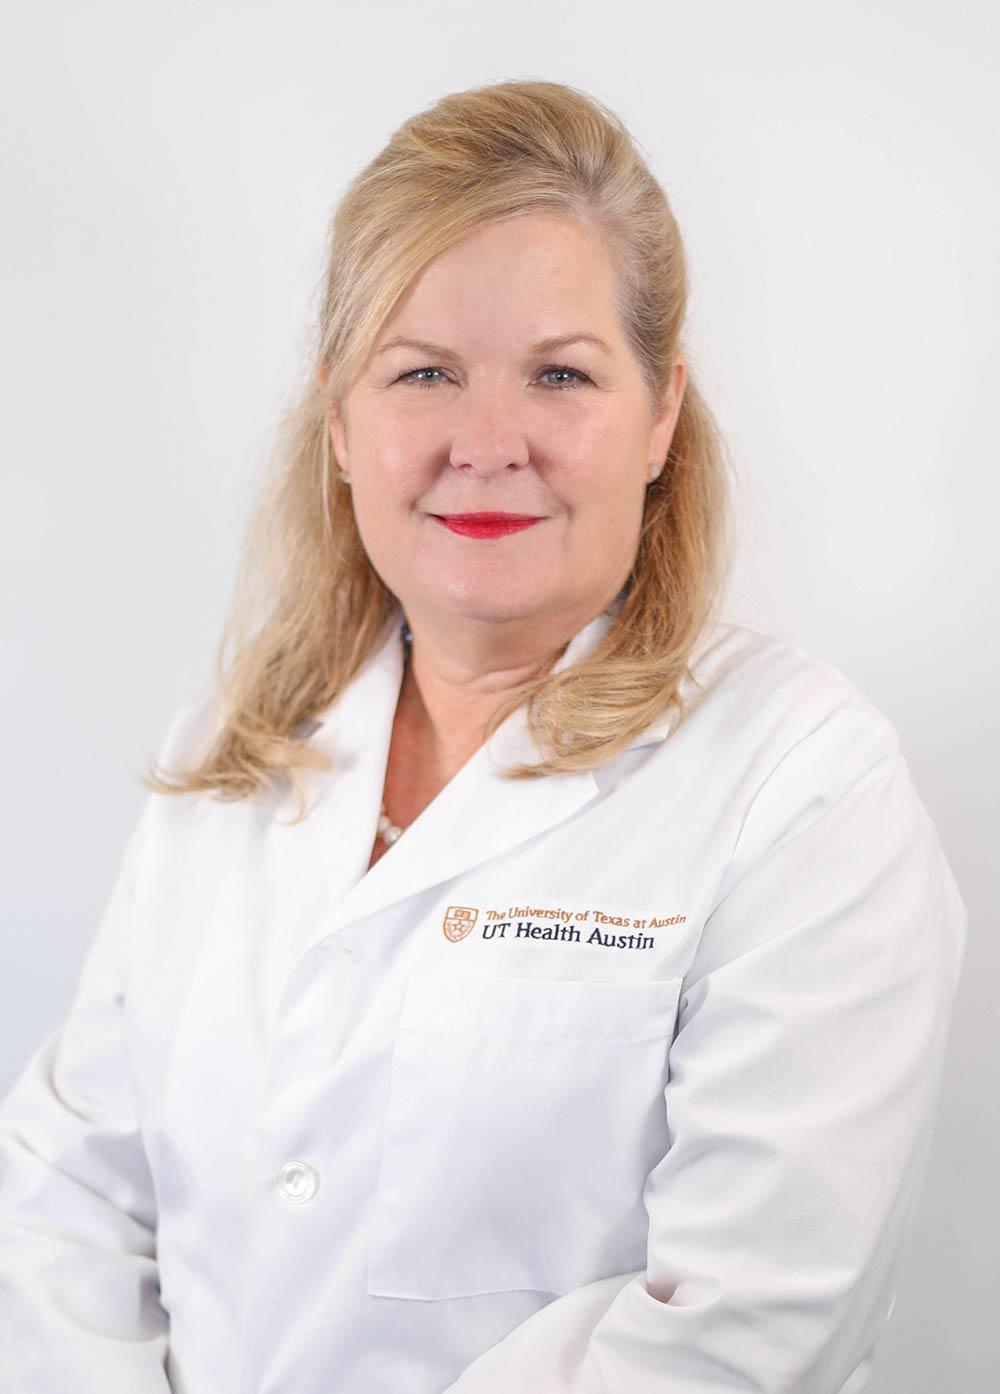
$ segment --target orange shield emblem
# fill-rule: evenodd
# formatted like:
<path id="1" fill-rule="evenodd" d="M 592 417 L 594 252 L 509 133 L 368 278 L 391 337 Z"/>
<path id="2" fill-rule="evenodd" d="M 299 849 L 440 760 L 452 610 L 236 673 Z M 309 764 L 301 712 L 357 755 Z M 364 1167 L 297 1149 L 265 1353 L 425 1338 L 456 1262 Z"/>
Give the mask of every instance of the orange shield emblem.
<path id="1" fill-rule="evenodd" d="M 477 909 L 463 906 L 450 906 L 446 910 L 443 922 L 443 931 L 446 938 L 453 942 L 457 942 L 467 936 L 475 925 L 478 914 Z"/>

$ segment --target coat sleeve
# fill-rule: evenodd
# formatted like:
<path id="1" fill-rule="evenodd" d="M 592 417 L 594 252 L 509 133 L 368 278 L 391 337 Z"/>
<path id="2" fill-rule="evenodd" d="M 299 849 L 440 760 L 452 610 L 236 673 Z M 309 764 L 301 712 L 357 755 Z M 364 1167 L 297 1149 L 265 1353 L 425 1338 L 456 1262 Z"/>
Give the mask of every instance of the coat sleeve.
<path id="1" fill-rule="evenodd" d="M 74 998 L 62 1024 L 41 1043 L 0 1105 L 0 1389 L 55 1394 L 170 1394 L 167 1374 L 168 1316 L 160 1302 L 156 1249 L 157 1204 L 141 1132 L 131 1075 L 126 1020 L 127 965 L 135 930 L 137 870 L 152 798 L 149 794 L 127 842 L 105 910 L 85 956 Z M 188 709 L 182 707 L 168 735 L 165 751 Z"/>
<path id="2" fill-rule="evenodd" d="M 553 1299 L 470 1364 L 444 1394 L 682 1394 L 854 1394 L 866 1385 L 874 1344 L 890 1316 L 899 1266 L 927 1165 L 954 994 L 963 959 L 968 917 L 934 828 L 914 788 L 894 729 L 885 717 L 845 705 L 788 748 L 755 793 L 692 963 L 683 981 L 664 1097 L 671 1145 L 647 1177 L 644 1193 L 649 1222 L 646 1269 L 604 1278 Z"/>

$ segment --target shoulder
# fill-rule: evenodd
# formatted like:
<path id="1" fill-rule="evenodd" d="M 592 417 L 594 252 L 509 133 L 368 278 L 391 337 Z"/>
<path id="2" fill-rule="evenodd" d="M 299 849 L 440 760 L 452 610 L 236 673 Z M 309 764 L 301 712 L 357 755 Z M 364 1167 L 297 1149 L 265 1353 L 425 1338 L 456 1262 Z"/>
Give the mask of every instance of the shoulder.
<path id="1" fill-rule="evenodd" d="M 841 728 L 865 730 L 892 744 L 898 743 L 898 733 L 892 721 L 856 680 L 834 663 L 787 637 L 724 619 L 712 626 L 695 650 L 691 663 L 693 707 L 702 707 L 721 733 L 741 734 L 744 739 L 776 740 L 788 746 L 834 719 Z"/>
<path id="2" fill-rule="evenodd" d="M 764 787 L 780 788 L 791 801 L 808 801 L 822 790 L 832 800 L 873 767 L 900 760 L 900 738 L 894 723 L 857 681 L 837 665 L 787 637 L 724 619 L 711 626 L 689 660 L 690 682 L 683 685 L 689 711 L 666 745 L 702 766 L 706 785 L 718 786 L 747 807 Z"/>
<path id="3" fill-rule="evenodd" d="M 133 838 L 137 888 L 141 894 L 154 885 L 161 886 L 163 875 L 175 876 L 198 829 L 213 812 L 216 805 L 201 792 L 170 793 L 148 790 Z M 152 754 L 158 771 L 169 778 L 195 767 L 208 752 L 221 729 L 221 713 L 215 689 L 202 689 L 175 706 Z"/>
<path id="4" fill-rule="evenodd" d="M 156 758 L 161 764 L 171 767 L 194 764 L 206 754 L 222 727 L 222 712 L 215 688 L 206 688 L 197 692 L 175 707 L 160 742 Z"/>

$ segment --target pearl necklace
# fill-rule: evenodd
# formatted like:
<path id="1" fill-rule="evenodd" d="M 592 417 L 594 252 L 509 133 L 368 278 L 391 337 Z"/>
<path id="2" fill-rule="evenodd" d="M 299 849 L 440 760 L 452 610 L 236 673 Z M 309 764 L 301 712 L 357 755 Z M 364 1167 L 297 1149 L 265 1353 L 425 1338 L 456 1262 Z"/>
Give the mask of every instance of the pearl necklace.
<path id="1" fill-rule="evenodd" d="M 392 846 L 402 834 L 404 829 L 392 823 L 388 816 L 383 798 L 380 808 L 380 813 L 378 821 L 378 834 L 388 846 Z M 409 656 L 412 636 L 408 623 L 404 620 L 402 633 L 404 665 Z"/>
<path id="2" fill-rule="evenodd" d="M 378 834 L 387 845 L 392 846 L 403 833 L 404 829 L 392 823 L 388 817 L 383 800 L 381 807 L 378 823 Z"/>

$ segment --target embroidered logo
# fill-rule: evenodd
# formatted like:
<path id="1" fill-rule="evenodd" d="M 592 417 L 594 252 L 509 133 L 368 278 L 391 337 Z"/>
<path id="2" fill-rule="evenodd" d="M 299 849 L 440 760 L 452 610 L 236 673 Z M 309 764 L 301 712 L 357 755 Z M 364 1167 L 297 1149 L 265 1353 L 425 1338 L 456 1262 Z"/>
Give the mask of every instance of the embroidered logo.
<path id="1" fill-rule="evenodd" d="M 446 938 L 452 942 L 457 942 L 467 936 L 475 926 L 479 911 L 475 908 L 463 906 L 449 906 L 446 910 L 443 922 L 443 931 Z"/>
<path id="2" fill-rule="evenodd" d="M 656 950 L 657 938 L 650 931 L 688 923 L 686 914 L 626 916 L 593 906 L 575 910 L 564 902 L 558 906 L 543 908 L 514 904 L 505 907 L 487 906 L 478 908 L 465 905 L 447 906 L 443 918 L 443 933 L 450 942 L 457 943 L 469 936 L 482 915 L 481 940 L 540 939 L 598 946 L 603 949 Z M 616 928 L 632 932 L 615 934 Z"/>

